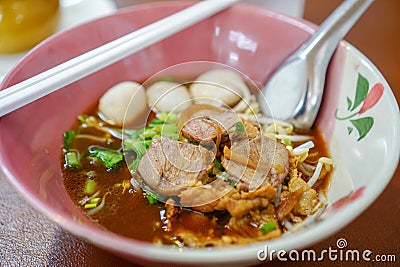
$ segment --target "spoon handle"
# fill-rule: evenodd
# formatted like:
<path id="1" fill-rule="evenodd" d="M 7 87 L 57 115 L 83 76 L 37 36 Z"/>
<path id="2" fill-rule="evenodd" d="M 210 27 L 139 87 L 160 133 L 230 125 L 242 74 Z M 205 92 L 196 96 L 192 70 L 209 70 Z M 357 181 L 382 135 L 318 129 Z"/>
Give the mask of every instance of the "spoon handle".
<path id="1" fill-rule="evenodd" d="M 338 7 L 331 14 L 320 26 L 314 35 L 306 42 L 302 46 L 298 51 L 298 54 L 302 59 L 311 54 L 321 52 L 321 59 L 330 60 L 339 43 L 366 10 L 375 0 L 346 0 Z"/>

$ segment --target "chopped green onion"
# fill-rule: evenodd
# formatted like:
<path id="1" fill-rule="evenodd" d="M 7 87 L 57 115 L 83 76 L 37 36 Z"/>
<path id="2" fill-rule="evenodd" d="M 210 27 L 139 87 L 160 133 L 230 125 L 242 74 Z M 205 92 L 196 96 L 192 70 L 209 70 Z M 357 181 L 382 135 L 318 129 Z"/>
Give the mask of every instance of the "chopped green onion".
<path id="1" fill-rule="evenodd" d="M 145 194 L 148 201 L 150 205 L 153 205 L 158 203 L 158 201 L 155 196 L 151 193 L 150 192 L 146 192 Z"/>
<path id="2" fill-rule="evenodd" d="M 106 192 L 108 193 L 104 194 L 100 203 L 100 204 L 86 212 L 87 215 L 90 216 L 91 216 L 101 210 L 105 205 L 105 200 L 107 195 L 111 193 L 110 192 Z"/>
<path id="3" fill-rule="evenodd" d="M 96 181 L 91 179 L 87 179 L 86 182 L 84 193 L 90 195 L 95 193 L 97 189 L 97 183 Z"/>
<path id="4" fill-rule="evenodd" d="M 65 132 L 64 133 L 64 147 L 67 151 L 68 150 L 71 148 L 73 140 L 74 140 L 75 136 L 79 134 L 79 131 L 77 130 L 73 130 Z"/>
<path id="5" fill-rule="evenodd" d="M 149 127 L 151 125 L 158 125 L 163 124 L 166 122 L 163 120 L 154 119 L 149 123 Z"/>
<path id="6" fill-rule="evenodd" d="M 89 201 L 89 203 L 94 204 L 98 204 L 100 202 L 101 198 L 99 197 L 93 197 L 95 198 L 91 198 Z"/>
<path id="7" fill-rule="evenodd" d="M 241 122 L 236 122 L 235 125 L 235 132 L 238 133 L 245 133 L 245 127 L 243 123 Z"/>
<path id="8" fill-rule="evenodd" d="M 236 182 L 230 179 L 228 181 L 231 187 L 236 188 Z"/>
<path id="9" fill-rule="evenodd" d="M 219 158 L 216 158 L 214 162 L 214 167 L 221 171 L 225 170 L 224 169 Z"/>
<path id="10" fill-rule="evenodd" d="M 80 115 L 77 117 L 78 121 L 82 124 L 85 124 L 86 122 L 86 116 L 82 115 Z"/>
<path id="11" fill-rule="evenodd" d="M 266 234 L 276 229 L 276 226 L 274 222 L 272 221 L 269 222 L 264 224 L 260 227 L 261 232 L 264 234 Z"/>
<path id="12" fill-rule="evenodd" d="M 90 147 L 89 151 L 93 157 L 94 156 L 101 160 L 101 161 L 105 167 L 109 169 L 112 168 L 117 164 L 123 160 L 123 155 L 116 151 L 108 149 L 96 147 Z"/>
<path id="13" fill-rule="evenodd" d="M 97 203 L 87 203 L 89 204 L 85 204 L 84 207 L 86 209 L 92 209 L 96 207 L 97 207 Z"/>
<path id="14" fill-rule="evenodd" d="M 80 168 L 81 166 L 79 157 L 79 153 L 78 152 L 74 150 L 71 150 L 65 153 L 65 167 L 71 167 Z"/>
<path id="15" fill-rule="evenodd" d="M 227 172 L 223 171 L 225 172 L 220 172 L 216 174 L 216 176 L 219 180 L 220 179 L 225 182 L 230 183 L 228 184 L 234 188 L 236 188 L 237 181 L 236 183 L 235 181 L 231 179 L 230 175 Z"/>
<path id="16" fill-rule="evenodd" d="M 290 139 L 286 138 L 282 139 L 283 144 L 286 146 L 292 146 L 292 143 Z"/>

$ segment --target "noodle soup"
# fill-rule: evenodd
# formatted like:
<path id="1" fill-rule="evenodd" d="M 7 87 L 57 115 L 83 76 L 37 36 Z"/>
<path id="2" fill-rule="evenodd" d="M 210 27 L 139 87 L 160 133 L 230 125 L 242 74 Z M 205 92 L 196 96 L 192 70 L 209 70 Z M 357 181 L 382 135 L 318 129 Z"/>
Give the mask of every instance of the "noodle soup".
<path id="1" fill-rule="evenodd" d="M 84 213 L 101 227 L 121 235 L 158 244 L 194 247 L 204 247 L 243 244 L 280 237 L 287 232 L 299 230 L 315 220 L 328 204 L 325 196 L 333 166 L 324 140 L 319 130 L 315 129 L 305 132 L 297 132 L 292 125 L 265 117 L 259 111 L 254 89 L 243 77 L 229 69 L 218 69 L 202 73 L 195 79 L 185 79 L 167 76 L 147 83 L 124 82 L 115 86 L 105 93 L 98 103 L 79 116 L 76 124 L 64 136 L 64 145 L 62 161 L 65 187 L 74 202 Z M 119 117 L 109 108 L 113 100 L 127 97 L 124 92 L 130 92 L 141 101 L 146 98 L 146 106 L 142 108 L 137 100 L 131 115 L 129 109 Z M 150 109 L 143 126 L 135 129 L 126 127 L 128 117 L 144 111 Z M 127 105 L 135 103 L 133 98 Z M 129 119 L 131 125 L 134 119 Z"/>

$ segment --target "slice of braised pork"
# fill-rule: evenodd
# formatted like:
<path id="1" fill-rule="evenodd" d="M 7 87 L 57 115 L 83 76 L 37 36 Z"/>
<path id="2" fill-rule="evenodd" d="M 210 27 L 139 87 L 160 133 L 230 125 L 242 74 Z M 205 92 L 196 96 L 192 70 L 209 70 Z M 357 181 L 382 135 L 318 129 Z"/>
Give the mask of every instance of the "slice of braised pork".
<path id="1" fill-rule="evenodd" d="M 153 140 L 150 147 L 143 156 L 140 161 L 137 169 L 137 173 L 152 190 L 158 193 L 171 196 L 176 195 L 183 189 L 188 187 L 195 186 L 211 169 L 214 158 L 214 154 L 208 150 L 202 147 L 174 140 L 164 137 L 158 137 Z"/>
<path id="2" fill-rule="evenodd" d="M 249 192 L 236 188 L 241 186 L 238 184 L 235 188 L 227 182 L 218 179 L 209 184 L 209 188 L 201 187 L 189 188 L 181 192 L 180 195 L 181 206 L 189 206 L 193 209 L 202 212 L 222 211 L 225 210 L 229 212 L 231 216 L 236 217 L 242 216 L 248 213 L 249 211 L 260 208 L 265 208 L 276 199 L 276 189 L 271 186 L 273 185 L 266 183 L 251 192 Z"/>
<path id="3" fill-rule="evenodd" d="M 218 141 L 222 142 L 226 141 L 230 131 L 234 131 L 235 124 L 241 121 L 237 114 L 233 112 L 229 111 L 220 111 L 205 109 L 194 113 L 186 122 L 183 126 L 181 130 L 183 135 L 190 140 L 200 143 L 208 142 L 213 141 Z"/>
<path id="4" fill-rule="evenodd" d="M 270 183 L 274 188 L 283 181 L 287 175 L 289 170 L 289 155 L 285 146 L 281 143 L 264 136 L 258 135 L 257 137 L 250 139 L 243 139 L 233 144 L 231 148 L 225 147 L 223 156 L 221 162 L 226 171 L 234 180 L 239 181 L 249 185 L 249 189 L 250 191 L 255 189 L 264 183 Z"/>

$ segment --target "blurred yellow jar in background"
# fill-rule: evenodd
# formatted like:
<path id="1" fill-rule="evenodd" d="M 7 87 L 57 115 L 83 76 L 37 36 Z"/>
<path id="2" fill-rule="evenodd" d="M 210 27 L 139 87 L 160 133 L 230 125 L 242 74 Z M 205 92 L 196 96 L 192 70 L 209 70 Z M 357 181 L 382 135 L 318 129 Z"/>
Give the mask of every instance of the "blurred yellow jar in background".
<path id="1" fill-rule="evenodd" d="M 0 53 L 11 53 L 20 52 L 31 48 L 56 31 L 59 21 L 60 13 L 58 0 L 0 0 Z"/>

